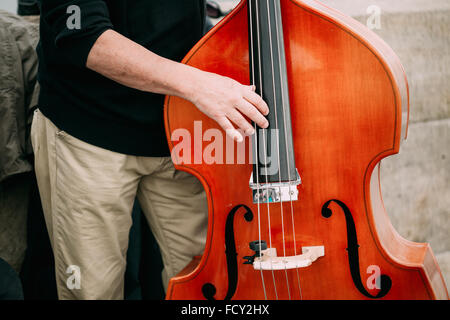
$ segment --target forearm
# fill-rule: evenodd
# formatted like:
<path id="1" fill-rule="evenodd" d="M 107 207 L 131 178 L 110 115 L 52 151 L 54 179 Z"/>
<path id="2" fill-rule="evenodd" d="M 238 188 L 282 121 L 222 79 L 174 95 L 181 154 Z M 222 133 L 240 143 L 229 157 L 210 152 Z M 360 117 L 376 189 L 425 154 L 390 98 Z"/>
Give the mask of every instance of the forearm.
<path id="1" fill-rule="evenodd" d="M 192 101 L 193 84 L 200 75 L 201 71 L 197 69 L 170 60 L 157 55 L 113 30 L 107 30 L 97 39 L 88 56 L 86 66 L 90 69 L 95 71 L 110 79 L 129 87 L 144 91 L 157 93 L 167 95 L 175 95 Z"/>
<path id="2" fill-rule="evenodd" d="M 242 115 L 246 115 L 261 127 L 266 128 L 269 124 L 262 114 L 266 115 L 269 111 L 268 107 L 261 97 L 254 92 L 255 88 L 251 86 L 245 86 L 230 78 L 207 72 L 161 57 L 112 30 L 107 30 L 101 34 L 92 47 L 87 58 L 86 66 L 108 78 L 129 87 L 144 91 L 162 94 L 179 96 L 194 103 L 198 109 L 216 121 L 232 137 L 238 141 L 242 141 L 242 135 L 235 129 L 234 124 L 248 134 L 253 134 L 255 131 L 253 127 Z"/>

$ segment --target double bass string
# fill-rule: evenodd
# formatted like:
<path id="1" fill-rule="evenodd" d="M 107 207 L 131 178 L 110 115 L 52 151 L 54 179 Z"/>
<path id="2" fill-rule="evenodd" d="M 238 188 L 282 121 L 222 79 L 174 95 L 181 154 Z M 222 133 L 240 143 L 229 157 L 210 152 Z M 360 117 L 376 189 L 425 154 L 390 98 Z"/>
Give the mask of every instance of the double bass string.
<path id="1" fill-rule="evenodd" d="M 261 96 L 263 96 L 263 89 L 261 61 L 260 38 L 260 27 L 259 12 L 259 8 L 258 1 L 256 0 L 256 8 L 255 12 L 256 16 L 256 20 L 258 44 L 257 48 L 258 50 L 259 75 L 260 81 Z M 265 143 L 263 143 L 265 166 L 264 164 L 265 170 L 266 189 L 267 193 L 267 207 L 268 223 L 269 243 L 269 247 L 272 248 L 271 225 L 270 209 L 269 200 L 268 193 L 269 195 L 268 188 L 268 183 L 267 160 L 267 152 Z M 275 291 L 276 298 L 278 301 L 278 295 L 273 267 L 271 268 L 272 278 Z M 262 127 L 263 137 L 263 141 L 266 141 L 265 133 L 265 129 Z M 259 174 L 258 170 L 257 172 L 258 176 Z M 272 260 L 270 265 L 272 266 Z"/>
<path id="2" fill-rule="evenodd" d="M 254 50 L 253 27 L 253 22 L 252 9 L 251 11 L 252 5 L 252 1 L 250 0 L 249 3 L 249 8 L 250 38 L 250 43 L 251 49 L 250 47 L 252 67 L 251 69 L 252 73 L 252 84 L 255 84 L 254 56 Z M 257 136 L 255 137 L 255 141 L 254 146 L 255 146 L 256 168 L 256 175 L 257 193 L 259 196 L 259 175 L 258 144 Z M 258 218 L 258 231 L 259 241 L 261 241 L 261 215 L 260 204 L 258 200 L 257 204 Z M 260 269 L 261 280 L 264 293 L 265 300 L 267 300 L 267 296 L 265 284 L 264 277 L 262 269 Z M 258 131 L 256 123 L 254 123 L 255 129 L 255 135 L 257 135 Z M 259 255 L 261 259 L 261 252 L 260 250 Z"/>
<path id="3" fill-rule="evenodd" d="M 288 156 L 288 152 L 287 133 L 286 131 L 287 125 L 285 107 L 283 100 L 285 96 L 284 93 L 283 78 L 280 76 L 282 95 L 281 94 L 282 102 L 283 113 L 284 129 L 286 149 L 286 159 Z M 296 232 L 295 228 L 293 204 L 292 196 L 290 191 L 291 185 L 289 185 L 289 193 L 291 212 L 292 227 L 294 247 L 294 256 L 297 256 L 296 236 Z M 297 276 L 297 280 L 299 291 L 301 301 L 302 299 L 302 293 L 299 274 L 298 264 L 296 270 Z M 282 69 L 281 62 L 281 54 L 280 41 L 277 41 L 277 45 L 279 60 L 280 73 Z M 279 26 L 280 22 L 278 20 L 278 14 L 275 14 L 275 21 L 276 31 L 279 36 L 281 27 Z M 289 161 L 287 161 L 288 177 L 289 184 L 291 180 L 290 173 L 290 168 Z M 279 1 L 275 1 L 275 6 L 280 5 Z M 281 5 L 278 10 L 281 14 Z"/>
<path id="4" fill-rule="evenodd" d="M 269 0 L 267 0 L 267 9 L 268 27 L 269 41 L 271 62 L 272 76 L 272 83 L 274 99 L 275 119 L 277 149 L 278 165 L 279 188 L 280 196 L 281 198 L 281 181 L 282 183 L 281 174 L 280 148 L 279 143 L 280 142 L 279 135 L 279 130 L 277 112 L 277 101 L 275 81 L 275 70 L 273 52 L 272 36 L 271 31 L 270 5 Z M 280 198 L 280 210 L 282 230 L 283 256 L 286 257 L 285 232 L 284 224 L 283 203 Z M 286 264 L 285 267 L 285 272 L 286 282 L 289 300 L 291 300 L 289 279 Z M 284 113 L 284 105 L 282 100 L 282 107 Z M 280 68 L 280 74 L 281 72 L 281 66 Z M 279 55 L 279 59 L 281 58 Z M 278 32 L 278 25 L 277 30 Z M 276 17 L 276 11 L 275 14 Z M 281 82 L 281 76 L 280 79 Z"/>

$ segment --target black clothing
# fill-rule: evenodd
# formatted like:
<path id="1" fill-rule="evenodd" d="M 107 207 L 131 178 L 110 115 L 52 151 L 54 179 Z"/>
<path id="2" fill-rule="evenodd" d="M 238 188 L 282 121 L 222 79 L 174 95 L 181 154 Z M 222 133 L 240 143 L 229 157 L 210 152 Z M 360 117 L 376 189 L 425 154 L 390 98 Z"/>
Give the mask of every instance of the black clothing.
<path id="1" fill-rule="evenodd" d="M 39 66 L 38 80 L 41 86 L 39 108 L 58 128 L 88 143 L 113 151 L 131 155 L 144 156 L 169 156 L 169 151 L 164 129 L 163 114 L 164 96 L 132 89 L 119 84 L 85 67 L 88 54 L 96 39 L 106 30 L 113 29 L 157 54 L 172 60 L 180 61 L 190 49 L 203 35 L 205 15 L 205 0 L 117 0 L 113 1 L 93 0 L 42 0 L 41 7 L 40 42 L 38 46 Z M 77 15 L 79 15 L 80 28 L 77 28 Z"/>

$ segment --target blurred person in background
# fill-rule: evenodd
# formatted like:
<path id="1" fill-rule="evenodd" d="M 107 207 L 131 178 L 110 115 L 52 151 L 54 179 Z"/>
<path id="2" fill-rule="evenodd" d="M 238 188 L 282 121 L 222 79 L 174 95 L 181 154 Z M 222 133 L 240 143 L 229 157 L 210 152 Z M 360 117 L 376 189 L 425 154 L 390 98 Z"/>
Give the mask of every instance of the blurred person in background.
<path id="1" fill-rule="evenodd" d="M 28 0 L 26 6 L 21 0 L 18 5 L 18 13 L 27 17 L 22 17 L 6 11 L 0 10 L 0 151 L 0 215 L 1 235 L 5 240 L 0 247 L 0 299 L 16 300 L 24 297 L 22 286 L 17 273 L 21 268 L 25 253 L 26 243 L 26 222 L 28 195 L 32 178 L 32 150 L 29 138 L 29 130 L 31 123 L 32 110 L 37 104 L 39 89 L 36 82 L 38 62 L 35 50 L 38 40 L 38 27 L 37 23 L 39 11 L 37 4 Z M 9 248 L 13 242 L 13 249 Z"/>

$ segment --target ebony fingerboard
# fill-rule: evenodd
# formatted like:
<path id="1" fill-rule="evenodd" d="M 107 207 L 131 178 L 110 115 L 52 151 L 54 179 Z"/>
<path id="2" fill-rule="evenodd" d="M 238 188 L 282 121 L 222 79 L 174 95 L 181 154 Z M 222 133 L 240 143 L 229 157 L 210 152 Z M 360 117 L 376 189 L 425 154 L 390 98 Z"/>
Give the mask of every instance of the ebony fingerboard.
<path id="1" fill-rule="evenodd" d="M 280 2 L 279 0 L 248 0 L 249 22 L 250 81 L 256 86 L 257 93 L 261 95 L 268 105 L 270 112 L 267 118 L 270 124 L 268 129 L 257 128 L 258 134 L 254 137 L 253 148 L 254 167 L 253 182 L 260 183 L 286 181 L 294 181 L 296 177 L 296 171 L 293 145 L 288 86 L 288 81 L 286 71 L 286 63 Z"/>

